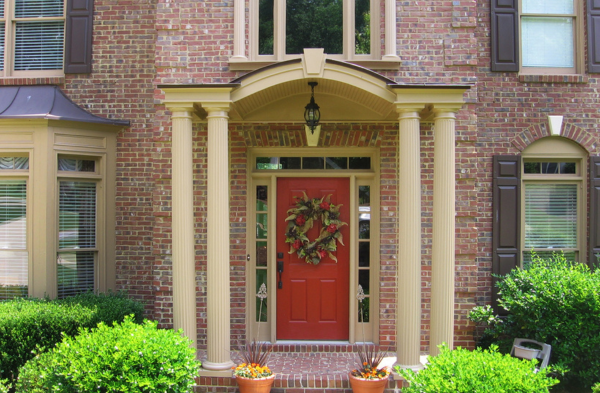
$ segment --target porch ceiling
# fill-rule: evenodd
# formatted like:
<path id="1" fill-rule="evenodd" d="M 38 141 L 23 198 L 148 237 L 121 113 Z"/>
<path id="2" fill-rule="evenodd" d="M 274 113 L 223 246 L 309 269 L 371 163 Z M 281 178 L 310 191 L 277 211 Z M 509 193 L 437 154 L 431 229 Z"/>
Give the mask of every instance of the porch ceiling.
<path id="1" fill-rule="evenodd" d="M 322 122 L 395 121 L 397 117 L 394 104 L 383 98 L 350 84 L 331 79 L 317 78 L 318 84 L 315 88 L 315 102 L 320 106 Z M 242 98 L 234 103 L 230 114 L 232 121 L 271 122 L 303 122 L 304 109 L 310 98 L 310 89 L 308 82 L 311 78 L 293 80 L 270 86 Z"/>

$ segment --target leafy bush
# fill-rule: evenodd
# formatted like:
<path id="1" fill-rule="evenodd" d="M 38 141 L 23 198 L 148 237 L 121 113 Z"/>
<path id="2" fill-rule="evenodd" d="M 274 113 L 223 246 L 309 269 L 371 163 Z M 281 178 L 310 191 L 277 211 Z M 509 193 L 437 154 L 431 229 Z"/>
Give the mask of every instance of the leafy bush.
<path id="1" fill-rule="evenodd" d="M 592 393 L 600 393 L 600 382 L 598 383 L 596 383 L 592 388 Z"/>
<path id="2" fill-rule="evenodd" d="M 0 393 L 8 393 L 10 388 L 10 385 L 8 384 L 8 380 L 0 380 Z"/>
<path id="3" fill-rule="evenodd" d="M 136 325 L 131 317 L 126 317 L 124 322 L 110 327 L 101 322 L 95 330 L 80 329 L 80 334 L 74 337 L 65 336 L 62 342 L 50 351 L 42 354 L 31 360 L 22 368 L 15 392 L 39 393 L 50 391 L 58 393 L 87 392 L 189 392 L 201 364 L 195 360 L 195 350 L 189 346 L 191 342 L 179 332 L 157 329 L 157 322 L 146 321 L 141 325 Z"/>
<path id="4" fill-rule="evenodd" d="M 402 388 L 402 393 L 470 393 L 474 392 L 483 393 L 524 393 L 533 392 L 537 393 L 548 392 L 550 387 L 559 382 L 547 375 L 548 368 L 535 373 L 536 361 L 523 360 L 499 353 L 494 345 L 488 350 L 477 349 L 473 351 L 459 348 L 453 351 L 444 345 L 440 347 L 440 354 L 434 357 L 430 356 L 426 368 L 416 373 L 409 369 L 401 369 L 397 365 L 394 370 L 400 374 L 410 383 L 409 387 Z"/>
<path id="5" fill-rule="evenodd" d="M 114 293 L 95 295 L 91 293 L 87 293 L 73 297 L 59 300 L 23 298 L 0 302 L 0 378 L 7 378 L 14 382 L 17 376 L 18 369 L 34 356 L 34 350 L 38 352 L 49 349 L 62 340 L 62 333 L 71 336 L 77 334 L 79 327 L 96 327 L 99 322 L 111 323 L 115 321 L 122 321 L 126 315 L 135 314 L 135 320 L 141 323 L 143 316 L 143 306 L 139 303 L 127 298 L 124 293 Z"/>
<path id="6" fill-rule="evenodd" d="M 503 352 L 510 352 L 514 338 L 527 338 L 552 345 L 551 361 L 558 369 L 569 370 L 561 379 L 567 382 L 576 382 L 588 388 L 595 382 L 600 380 L 600 270 L 592 271 L 585 265 L 567 262 L 562 255 L 556 254 L 549 260 L 543 260 L 534 256 L 534 261 L 524 270 L 516 268 L 498 282 L 499 294 L 499 305 L 509 312 L 505 318 L 494 315 L 490 307 L 477 307 L 470 313 L 470 318 L 477 322 L 485 322 L 487 327 L 480 343 L 489 342 L 497 343 Z"/>

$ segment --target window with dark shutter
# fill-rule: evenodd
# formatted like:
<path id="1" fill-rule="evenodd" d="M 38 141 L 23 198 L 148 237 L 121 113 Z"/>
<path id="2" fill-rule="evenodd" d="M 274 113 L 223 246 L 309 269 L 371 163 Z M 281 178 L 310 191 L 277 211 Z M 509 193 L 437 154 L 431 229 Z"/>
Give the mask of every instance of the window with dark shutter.
<path id="1" fill-rule="evenodd" d="M 492 248 L 492 272 L 496 275 L 505 275 L 520 264 L 520 192 L 521 160 L 520 156 L 493 156 L 493 225 Z M 492 300 L 495 308 L 497 305 L 497 290 L 495 286 L 497 278 L 493 277 Z"/>

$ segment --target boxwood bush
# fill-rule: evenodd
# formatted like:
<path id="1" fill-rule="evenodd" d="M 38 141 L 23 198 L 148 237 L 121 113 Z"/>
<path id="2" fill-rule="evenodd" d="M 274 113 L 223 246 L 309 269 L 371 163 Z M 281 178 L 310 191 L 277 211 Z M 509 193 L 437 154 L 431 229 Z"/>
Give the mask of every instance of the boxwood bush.
<path id="1" fill-rule="evenodd" d="M 459 348 L 455 350 L 451 350 L 443 344 L 440 348 L 440 354 L 434 357 L 430 356 L 426 368 L 416 373 L 409 369 L 400 369 L 397 365 L 395 371 L 400 374 L 410 383 L 409 387 L 402 388 L 402 393 L 530 393 L 536 393 L 549 392 L 549 388 L 559 382 L 547 375 L 548 368 L 535 373 L 536 360 L 532 361 L 518 359 L 498 352 L 496 345 L 485 351 L 480 348 L 473 351 Z"/>
<path id="2" fill-rule="evenodd" d="M 50 391 L 60 393 L 85 392 L 161 392 L 170 393 L 190 391 L 201 364 L 195 360 L 195 350 L 189 346 L 191 342 L 178 331 L 157 329 L 157 322 L 146 321 L 141 325 L 135 324 L 129 316 L 124 322 L 110 327 L 101 322 L 96 329 L 81 329 L 80 334 L 74 337 L 66 336 L 55 348 L 32 359 L 22 368 L 16 387 L 16 393 L 40 393 Z"/>
<path id="3" fill-rule="evenodd" d="M 509 312 L 506 317 L 495 316 L 490 307 L 477 307 L 469 314 L 473 321 L 486 323 L 487 327 L 480 343 L 496 343 L 504 353 L 510 351 L 514 338 L 526 338 L 550 344 L 552 349 L 550 362 L 559 369 L 568 370 L 560 379 L 570 383 L 577 383 L 589 389 L 594 383 L 600 380 L 600 270 L 591 271 L 587 266 L 566 261 L 563 255 L 556 254 L 550 259 L 544 260 L 534 256 L 532 263 L 524 269 L 515 269 L 498 281 L 499 294 L 499 305 Z"/>
<path id="4" fill-rule="evenodd" d="M 0 379 L 5 378 L 14 381 L 18 372 L 18 368 L 22 366 L 38 352 L 49 349 L 62 340 L 62 334 L 75 335 L 80 327 L 96 327 L 99 322 L 111 323 L 115 321 L 123 321 L 124 317 L 130 314 L 135 314 L 134 320 L 140 323 L 143 319 L 143 307 L 140 303 L 130 299 L 123 293 L 94 294 L 88 293 L 59 300 L 24 298 L 0 302 Z"/>

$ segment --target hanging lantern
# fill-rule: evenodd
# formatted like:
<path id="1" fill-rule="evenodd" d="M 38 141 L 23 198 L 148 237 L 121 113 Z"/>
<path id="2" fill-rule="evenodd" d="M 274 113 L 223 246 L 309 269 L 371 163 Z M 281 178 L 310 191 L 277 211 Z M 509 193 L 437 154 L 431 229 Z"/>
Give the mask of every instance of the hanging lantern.
<path id="1" fill-rule="evenodd" d="M 319 84 L 316 82 L 308 82 L 308 85 L 311 86 L 311 96 L 310 101 L 305 108 L 304 117 L 306 124 L 313 134 L 315 129 L 319 123 L 320 119 L 320 113 L 319 106 L 315 103 L 314 96 L 314 87 Z"/>

